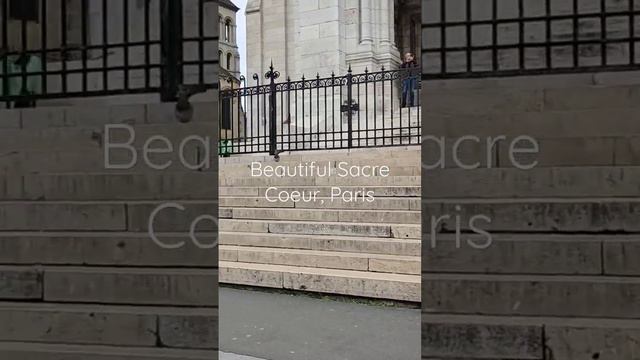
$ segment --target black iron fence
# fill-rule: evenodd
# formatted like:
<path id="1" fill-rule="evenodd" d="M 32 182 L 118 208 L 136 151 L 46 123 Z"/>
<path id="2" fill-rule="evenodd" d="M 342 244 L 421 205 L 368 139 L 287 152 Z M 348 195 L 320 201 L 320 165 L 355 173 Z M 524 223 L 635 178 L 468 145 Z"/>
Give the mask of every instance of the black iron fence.
<path id="1" fill-rule="evenodd" d="M 159 93 L 164 101 L 174 100 L 180 85 L 203 85 L 207 88 L 217 87 L 216 73 L 218 48 L 218 10 L 216 1 L 206 0 L 0 0 L 0 101 L 10 106 L 31 106 L 38 99 L 144 93 Z"/>
<path id="2" fill-rule="evenodd" d="M 423 3 L 423 34 L 426 46 L 423 50 L 424 79 L 474 77 L 627 70 L 640 70 L 640 0 L 426 0 Z"/>
<path id="3" fill-rule="evenodd" d="M 260 84 L 260 76 L 253 74 L 254 86 L 225 89 L 220 90 L 221 115 L 220 138 L 220 152 L 224 155 L 233 154 L 267 152 L 273 155 L 286 151 L 392 146 L 419 144 L 421 132 L 420 89 L 420 68 L 416 67 L 353 74 L 351 69 L 343 76 L 304 78 L 298 81 L 280 78 L 280 73 L 272 67 L 264 76 L 266 83 Z"/>

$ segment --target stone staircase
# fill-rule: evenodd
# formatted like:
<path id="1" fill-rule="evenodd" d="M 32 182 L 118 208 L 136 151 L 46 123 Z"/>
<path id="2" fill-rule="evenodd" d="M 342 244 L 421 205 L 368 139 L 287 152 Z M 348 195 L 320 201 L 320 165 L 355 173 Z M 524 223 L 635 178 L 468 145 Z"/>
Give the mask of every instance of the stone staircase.
<path id="1" fill-rule="evenodd" d="M 477 159 L 482 166 L 472 170 L 451 167 L 423 171 L 423 218 L 424 239 L 422 268 L 423 340 L 423 359 L 550 359 L 575 360 L 590 359 L 615 360 L 640 358 L 640 268 L 636 260 L 640 254 L 640 176 L 640 86 L 611 82 L 596 85 L 582 80 L 591 76 L 551 76 L 530 81 L 526 79 L 484 80 L 425 83 L 430 95 L 422 100 L 427 107 L 424 133 L 455 140 L 469 134 L 483 138 L 504 135 L 507 140 L 500 143 L 485 156 L 486 146 L 475 152 L 462 152 L 467 164 Z M 525 134 L 539 141 L 539 153 L 509 155 L 509 140 Z M 485 243 L 486 237 L 472 232 L 467 220 L 480 214 L 490 218 L 480 226 L 493 236 L 488 247 L 471 246 Z M 514 160 L 528 163 L 538 161 L 532 169 L 525 170 L 514 167 Z M 434 224 L 431 219 L 450 213 L 450 218 Z M 455 242 L 457 226 L 461 231 L 461 242 Z M 460 226 L 455 223 L 456 215 L 461 219 Z M 487 158 L 494 163 L 488 169 Z"/>
<path id="2" fill-rule="evenodd" d="M 282 154 L 279 163 L 266 156 L 237 156 L 220 160 L 220 282 L 225 283 L 414 302 L 420 302 L 420 202 L 419 197 L 420 151 L 415 146 L 386 149 L 375 149 L 319 151 Z M 251 167 L 253 161 L 272 166 L 295 166 L 313 161 L 333 167 L 334 175 L 325 177 L 251 177 Z M 336 175 L 336 163 L 343 161 L 351 165 L 389 165 L 390 173 L 387 178 L 378 173 L 371 177 L 340 177 Z M 270 203 L 278 192 L 266 193 L 271 186 L 290 194 L 294 191 L 317 194 L 313 202 L 287 200 Z M 357 201 L 346 201 L 336 196 L 331 200 L 332 187 L 339 187 L 342 192 L 372 191 L 375 200 L 371 202 Z"/>
<path id="3" fill-rule="evenodd" d="M 171 158 L 173 164 L 166 170 L 156 170 L 148 166 L 141 149 L 151 136 L 164 135 L 176 148 L 187 135 L 215 136 L 217 129 L 215 116 L 217 105 L 212 102 L 197 104 L 193 123 L 179 125 L 173 118 L 175 104 L 159 104 L 92 107 L 48 107 L 20 110 L 0 110 L 0 300 L 0 359 L 59 360 L 116 360 L 217 359 L 217 250 L 197 248 L 189 239 L 188 233 L 193 214 L 217 214 L 217 160 L 207 169 L 192 171 L 182 166 L 178 152 L 149 154 L 149 160 L 159 164 Z M 105 169 L 104 157 L 106 136 L 104 124 L 129 124 L 137 134 L 133 146 L 138 150 L 138 162 L 130 169 Z M 170 249 L 160 247 L 148 235 L 148 222 L 153 209 L 167 202 L 176 202 L 185 206 L 185 213 L 170 208 L 157 216 L 157 238 L 169 245 L 184 241 L 184 246 Z M 131 158 L 130 150 L 114 149 L 112 162 L 125 165 Z M 187 145 L 184 158 L 193 163 L 203 151 Z M 126 142 L 129 133 L 118 129 L 111 135 L 111 142 Z M 197 233 L 203 242 L 216 238 L 204 228 Z M 164 147 L 155 142 L 153 148 Z"/>

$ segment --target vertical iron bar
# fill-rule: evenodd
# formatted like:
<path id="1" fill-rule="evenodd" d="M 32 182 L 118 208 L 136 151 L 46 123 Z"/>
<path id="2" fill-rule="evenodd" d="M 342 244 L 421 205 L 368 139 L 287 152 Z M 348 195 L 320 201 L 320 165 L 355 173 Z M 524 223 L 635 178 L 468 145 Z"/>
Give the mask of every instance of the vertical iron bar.
<path id="1" fill-rule="evenodd" d="M 182 23 L 182 0 L 162 0 L 162 52 L 163 57 L 162 66 L 162 80 L 161 101 L 166 102 L 176 100 L 180 79 L 181 81 L 182 65 L 180 60 L 182 57 L 182 38 L 183 34 Z"/>
<path id="2" fill-rule="evenodd" d="M 67 94 L 67 64 L 68 48 L 67 30 L 68 26 L 67 21 L 67 1 L 62 0 L 61 3 L 61 25 L 62 49 L 61 53 L 62 57 L 61 61 L 62 63 L 62 92 Z"/>
<path id="3" fill-rule="evenodd" d="M 81 0 L 81 11 L 82 17 L 81 21 L 82 33 L 82 71 L 82 92 L 85 93 L 88 91 L 88 67 L 87 63 L 88 59 L 87 49 L 88 43 L 88 25 L 87 21 L 88 13 L 88 9 L 87 0 Z"/>
<path id="4" fill-rule="evenodd" d="M 352 132 L 353 129 L 352 124 L 352 114 L 353 104 L 352 83 L 353 79 L 352 70 L 350 66 L 347 75 L 347 127 L 348 135 L 347 133 L 348 139 L 348 148 L 352 148 L 353 135 Z"/>
<path id="5" fill-rule="evenodd" d="M 545 50 L 546 64 L 546 69 L 550 70 L 552 67 L 552 48 L 551 44 L 552 40 L 551 31 L 551 0 L 545 0 L 545 5 L 546 17 L 545 21 L 546 29 L 545 33 L 546 37 L 546 46 Z"/>
<path id="6" fill-rule="evenodd" d="M 606 10 L 606 0 L 600 0 L 601 7 L 600 18 L 601 40 L 601 56 L 602 66 L 607 66 L 608 60 L 608 56 L 607 51 L 608 53 L 607 40 L 607 26 L 606 19 L 607 21 Z"/>
<path id="7" fill-rule="evenodd" d="M 41 34 L 40 32 L 41 40 L 41 60 L 42 68 L 41 85 L 41 91 L 44 96 L 47 92 L 48 84 L 47 69 L 48 63 L 47 59 L 48 55 L 47 32 L 47 1 L 40 1 L 41 7 L 40 22 Z"/>
<path id="8" fill-rule="evenodd" d="M 107 91 L 109 87 L 108 84 L 109 80 L 108 61 L 109 54 L 108 51 L 109 47 L 108 42 L 108 11 L 107 0 L 102 0 L 102 9 L 101 13 L 102 17 L 102 55 L 103 77 L 103 87 L 104 91 Z"/>
<path id="9" fill-rule="evenodd" d="M 124 56 L 123 60 L 124 66 L 124 89 L 129 91 L 129 52 L 130 48 L 129 23 L 129 0 L 122 0 L 123 12 L 123 24 Z"/>

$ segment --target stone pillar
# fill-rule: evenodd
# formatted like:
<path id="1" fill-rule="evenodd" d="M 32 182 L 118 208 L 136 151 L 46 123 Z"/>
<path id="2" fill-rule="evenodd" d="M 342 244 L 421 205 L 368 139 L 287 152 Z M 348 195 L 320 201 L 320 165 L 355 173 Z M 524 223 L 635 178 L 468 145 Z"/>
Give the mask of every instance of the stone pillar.
<path id="1" fill-rule="evenodd" d="M 369 44 L 369 45 L 373 43 L 372 27 L 373 17 L 373 7 L 372 0 L 360 0 L 360 43 L 363 44 Z"/>

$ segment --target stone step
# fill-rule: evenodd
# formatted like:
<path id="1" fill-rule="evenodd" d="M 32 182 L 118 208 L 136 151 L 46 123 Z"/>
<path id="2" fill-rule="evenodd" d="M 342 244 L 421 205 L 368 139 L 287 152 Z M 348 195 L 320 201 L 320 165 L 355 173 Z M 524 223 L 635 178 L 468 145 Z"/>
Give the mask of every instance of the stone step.
<path id="1" fill-rule="evenodd" d="M 507 234 L 497 233 L 491 235 L 491 240 L 479 235 L 463 234 L 458 238 L 453 234 L 425 235 L 422 246 L 423 268 L 424 273 L 524 274 L 589 275 L 610 274 L 606 267 L 610 267 L 613 275 L 619 268 L 633 269 L 628 262 L 629 258 L 640 253 L 630 251 L 627 257 L 615 257 L 620 253 L 621 238 L 639 240 L 639 236 L 587 235 L 525 234 Z M 609 253 L 606 266 L 603 252 Z"/>
<path id="2" fill-rule="evenodd" d="M 309 221 L 349 222 L 354 223 L 360 222 L 371 223 L 388 223 L 421 224 L 421 211 L 375 210 L 340 210 L 324 209 L 320 210 L 316 209 L 283 209 L 261 208 L 221 208 L 221 213 L 230 213 L 230 218 L 237 219 L 280 220 Z"/>
<path id="3" fill-rule="evenodd" d="M 586 198 L 564 199 L 468 199 L 430 200 L 424 204 L 425 226 L 429 227 L 424 233 L 431 233 L 432 223 L 437 225 L 438 232 L 454 232 L 456 227 L 464 231 L 473 231 L 479 229 L 489 232 L 504 232 L 583 233 L 624 232 L 633 233 L 640 232 L 640 224 L 638 220 L 640 213 L 640 199 L 635 198 L 602 198 L 598 199 Z M 458 215 L 461 220 L 459 225 L 455 225 Z M 437 220 L 448 215 L 450 218 Z"/>
<path id="4" fill-rule="evenodd" d="M 549 167 L 636 166 L 640 165 L 640 136 L 626 136 L 558 137 L 554 138 L 544 137 L 532 137 L 518 140 L 518 136 L 501 138 L 496 135 L 490 135 L 485 138 L 474 133 L 470 133 L 473 140 L 465 140 L 465 138 L 443 137 L 430 138 L 424 142 L 424 155 L 421 163 L 425 170 L 438 170 L 450 168 L 467 169 L 492 168 L 516 168 L 525 169 Z M 530 153 L 521 152 L 524 148 Z M 454 157 L 456 149 L 458 155 Z"/>
<path id="5" fill-rule="evenodd" d="M 478 235 L 462 235 L 458 243 L 454 234 L 438 234 L 434 237 L 426 234 L 422 243 L 423 271 L 430 273 L 466 273 L 511 274 L 601 275 L 611 276 L 640 276 L 640 265 L 636 260 L 640 255 L 640 235 L 611 234 L 583 235 L 537 234 L 493 234 L 490 242 Z"/>
<path id="6" fill-rule="evenodd" d="M 393 158 L 395 162 L 404 159 L 420 159 L 421 149 L 418 144 L 413 146 L 381 148 L 361 148 L 345 149 L 323 150 L 311 150 L 303 152 L 285 152 L 280 154 L 280 161 L 275 163 L 273 156 L 262 154 L 249 154 L 219 159 L 220 167 L 233 164 L 247 164 L 256 161 L 266 164 L 278 164 L 279 162 L 294 162 L 323 161 L 341 161 L 354 162 L 361 161 L 365 162 L 370 161 L 374 161 L 374 158 Z"/>
<path id="7" fill-rule="evenodd" d="M 420 256 L 421 239 L 408 239 L 365 237 L 326 235 L 290 234 L 256 233 L 242 232 L 219 232 L 219 240 L 221 245 L 232 245 L 252 247 L 260 247 L 315 250 L 321 251 L 340 252 L 346 252 L 396 255 L 411 256 Z"/>
<path id="8" fill-rule="evenodd" d="M 4 200 L 65 200 L 69 201 L 126 200 L 149 200 L 172 199 L 196 200 L 213 199 L 217 198 L 217 190 L 215 186 L 218 176 L 215 172 L 189 172 L 187 177 L 184 172 L 164 172 L 158 171 L 150 173 L 127 173 L 115 174 L 111 173 L 93 174 L 24 174 L 20 176 L 12 175 L 0 176 L 0 197 Z"/>
<path id="9" fill-rule="evenodd" d="M 427 112 L 424 117 L 429 119 L 429 114 L 453 114 L 457 115 L 470 114 L 496 113 L 505 114 L 538 111 L 558 111 L 583 109 L 588 110 L 610 110 L 618 108 L 636 108 L 640 102 L 640 85 L 608 85 L 606 86 L 589 86 L 562 88 L 517 89 L 513 88 L 450 89 L 431 92 L 425 98 L 423 105 Z"/>
<path id="10" fill-rule="evenodd" d="M 39 232 L 0 232 L 0 264 L 21 265 L 122 266 L 133 267 L 181 267 L 188 266 L 204 268 L 217 267 L 218 249 L 199 246 L 185 233 L 156 234 L 158 243 L 151 238 L 148 232 L 133 233 L 101 232 Z M 202 244 L 212 244 L 217 238 L 217 234 L 211 233 L 207 234 L 197 233 L 197 240 Z"/>
<path id="11" fill-rule="evenodd" d="M 203 141 L 211 146 L 211 152 L 216 153 L 217 125 L 205 123 L 192 123 L 184 124 L 178 123 L 160 125 L 140 124 L 134 125 L 114 124 L 94 126 L 89 124 L 79 127 L 65 127 L 17 129 L 4 129 L 0 135 L 0 152 L 21 151 L 80 151 L 104 149 L 107 141 L 115 147 L 127 144 L 136 148 L 140 153 L 147 142 L 149 148 L 157 148 L 166 147 L 166 142 L 162 140 L 149 140 L 153 137 L 169 140 L 174 149 L 179 149 L 181 142 L 186 141 L 185 147 L 202 145 Z M 188 140 L 194 136 L 199 136 L 201 140 Z"/>
<path id="12" fill-rule="evenodd" d="M 147 269 L 119 267 L 43 267 L 43 299 L 47 302 L 140 305 L 186 306 L 201 307 L 215 307 L 218 303 L 217 289 L 218 271 L 214 269 L 181 269 L 169 268 Z"/>
<path id="13" fill-rule="evenodd" d="M 361 271 L 328 269 L 293 266 L 258 264 L 220 261 L 220 281 L 223 283 L 306 291 L 363 297 L 378 298 L 412 302 L 420 302 L 420 276 L 414 275 L 365 272 Z"/>
<path id="14" fill-rule="evenodd" d="M 445 315 L 422 313 L 422 355 L 429 359 L 453 358 L 458 359 L 480 358 L 485 359 L 545 359 L 544 351 L 548 351 L 557 359 L 633 359 L 637 352 L 637 344 L 640 339 L 640 320 L 612 319 L 607 318 L 585 319 L 566 317 L 514 317 L 446 314 Z M 479 334 L 476 341 L 458 341 L 469 334 Z"/>
<path id="15" fill-rule="evenodd" d="M 311 193 L 304 193 L 305 198 L 300 198 L 297 202 L 291 199 L 289 194 L 285 194 L 280 197 L 280 191 L 273 190 L 258 197 L 219 197 L 219 203 L 221 207 L 228 207 L 239 208 L 243 207 L 278 208 L 320 209 L 349 209 L 372 210 L 420 210 L 420 198 L 373 197 L 368 198 L 361 195 L 357 197 L 353 194 L 340 194 L 344 196 L 325 197 L 315 196 Z"/>
<path id="16" fill-rule="evenodd" d="M 355 165 L 362 166 L 366 165 L 379 167 L 386 166 L 390 168 L 421 167 L 421 156 L 420 152 L 413 152 L 416 154 L 401 158 L 383 157 L 387 154 L 380 153 L 381 158 L 363 157 L 348 157 L 334 160 L 318 159 L 287 159 L 281 157 L 279 161 L 276 161 L 272 158 L 265 160 L 260 160 L 232 163 L 223 163 L 221 160 L 219 168 L 221 172 L 227 172 L 240 171 L 251 172 L 252 167 L 256 163 L 260 165 L 260 169 L 264 169 L 267 166 L 274 167 L 279 166 L 296 167 L 300 165 L 309 165 L 313 163 L 316 166 L 320 166 L 335 169 L 340 162 L 343 168 L 348 168 Z M 375 169 L 374 174 L 379 174 L 379 169 Z M 230 158 L 221 158 L 222 161 Z"/>
<path id="17" fill-rule="evenodd" d="M 12 128 L 32 129 L 51 128 L 71 128 L 91 126 L 101 126 L 105 124 L 129 124 L 133 125 L 154 124 L 168 125 L 173 124 L 180 124 L 175 118 L 175 103 L 159 103 L 135 104 L 84 105 L 60 106 L 39 106 L 35 108 L 8 110 L 3 110 L 3 114 L 8 117 L 7 124 L 14 125 L 5 127 Z M 217 95 L 204 102 L 196 101 L 192 102 L 194 111 L 191 123 L 214 123 L 214 119 L 211 114 L 217 112 Z"/>
<path id="18" fill-rule="evenodd" d="M 105 153 L 99 149 L 93 150 L 79 150 L 64 152 L 38 151 L 32 152 L 9 152 L 0 157 L 0 170 L 4 173 L 20 174 L 27 173 L 47 173 L 51 174 L 70 173 L 131 173 L 135 172 L 156 173 L 161 173 L 165 171 L 176 171 L 189 172 L 201 171 L 210 172 L 215 170 L 214 161 L 202 158 L 198 149 L 187 149 L 183 155 L 178 152 L 150 154 L 146 159 L 142 153 L 134 154 L 127 150 L 115 150 L 109 153 L 109 158 L 105 159 Z"/>
<path id="19" fill-rule="evenodd" d="M 640 177 L 640 167 L 551 167 L 549 168 L 535 168 L 528 170 L 521 170 L 513 168 L 467 170 L 463 169 L 441 169 L 437 171 L 425 171 L 423 178 L 425 186 L 429 190 L 424 193 L 424 198 L 466 198 L 471 197 L 486 198 L 557 197 L 567 198 L 572 197 L 631 197 L 640 193 L 640 185 L 637 181 Z"/>
<path id="20" fill-rule="evenodd" d="M 241 187 L 261 187 L 280 186 L 284 187 L 301 186 L 376 186 L 420 186 L 420 180 L 421 176 L 391 176 L 387 177 L 295 177 L 291 178 L 269 177 L 219 177 L 219 186 L 224 187 L 234 186 Z"/>
<path id="21" fill-rule="evenodd" d="M 420 225 L 410 224 L 357 223 L 321 222 L 289 221 L 276 221 L 225 219 L 220 219 L 219 227 L 221 232 L 243 232 L 308 235 L 328 235 L 387 238 L 417 239 L 421 239 L 420 229 Z"/>
<path id="22" fill-rule="evenodd" d="M 361 191 L 372 191 L 375 197 L 421 197 L 421 186 L 368 186 L 364 187 L 352 186 L 339 186 L 343 192 L 348 191 L 352 192 Z M 219 188 L 219 195 L 228 197 L 233 196 L 246 197 L 263 196 L 270 187 L 245 187 L 225 186 Z M 302 192 L 304 191 L 315 192 L 321 197 L 329 197 L 331 194 L 331 186 L 294 186 L 292 187 L 277 187 L 281 191 L 286 191 L 290 193 L 295 191 Z"/>
<path id="23" fill-rule="evenodd" d="M 127 229 L 125 204 L 108 203 L 38 202 L 0 202 L 0 228 L 4 231 L 111 231 L 123 231 Z"/>
<path id="24" fill-rule="evenodd" d="M 300 163 L 288 163 L 276 165 L 274 167 L 256 166 L 254 170 L 247 166 L 242 166 L 231 168 L 227 166 L 220 168 L 220 176 L 225 177 L 303 177 L 308 176 L 331 177 L 343 177 L 347 178 L 360 177 L 377 177 L 400 176 L 420 176 L 422 168 L 418 160 L 411 164 L 397 165 L 390 162 L 378 164 L 355 164 L 347 163 L 341 164 L 339 168 L 334 167 L 333 164 L 323 163 L 313 164 L 314 168 L 311 170 L 311 163 L 306 162 Z M 263 172 L 267 170 L 267 175 Z"/>
<path id="25" fill-rule="evenodd" d="M 188 347 L 194 349 L 217 349 L 217 339 L 218 313 L 217 309 L 202 309 L 159 307 L 113 306 L 69 304 L 16 303 L 0 302 L 0 320 L 3 325 L 0 329 L 0 342 L 28 342 L 122 346 L 153 347 L 160 343 L 169 348 Z"/>
<path id="26" fill-rule="evenodd" d="M 640 278 L 636 277 L 541 275 L 495 275 L 473 274 L 422 274 L 423 308 L 432 313 L 493 315 L 510 316 L 559 316 L 592 318 L 603 317 L 627 319 L 640 319 L 640 303 L 637 299 L 640 293 Z"/>
<path id="27" fill-rule="evenodd" d="M 132 347 L 110 346 L 86 345 L 51 344 L 36 343 L 28 342 L 0 342 L 0 356 L 4 359 L 39 360 L 218 360 L 218 350 L 201 350 L 173 349 L 153 347 Z"/>
<path id="28" fill-rule="evenodd" d="M 439 114 L 434 110 L 425 115 L 429 120 L 423 124 L 423 134 L 456 138 L 469 135 L 483 137 L 503 135 L 509 137 L 516 137 L 522 135 L 527 135 L 535 138 L 540 137 L 558 138 L 575 137 L 600 137 L 640 135 L 640 124 L 628 120 L 637 118 L 638 107 L 637 103 L 630 107 L 582 110 L 578 107 L 564 110 L 550 110 L 540 111 L 536 109 L 514 110 L 503 110 L 492 108 L 487 104 L 481 104 L 482 108 L 472 112 L 461 112 L 458 106 L 447 108 L 443 106 L 443 110 L 450 114 Z M 504 97 L 494 99 L 488 102 L 508 100 Z M 504 104 L 511 108 L 513 104 Z"/>
<path id="29" fill-rule="evenodd" d="M 326 138 L 322 136 L 313 135 L 294 137 L 290 140 L 285 136 L 285 140 L 279 140 L 277 147 L 278 151 L 288 152 L 311 151 L 331 151 L 335 149 L 362 148 L 415 146 L 421 144 L 421 128 L 417 126 L 414 128 L 371 132 L 368 136 L 364 130 L 359 133 L 355 132 L 353 134 L 351 143 L 349 143 L 347 135 Z M 255 141 L 247 140 L 235 141 L 231 143 L 229 149 L 231 154 L 254 153 L 264 153 L 269 151 L 268 140 L 264 139 Z"/>
<path id="30" fill-rule="evenodd" d="M 220 260 L 225 261 L 251 263 L 308 267 L 351 270 L 375 272 L 420 275 L 420 256 L 405 256 L 358 253 L 311 250 L 240 246 L 220 245 Z"/>

